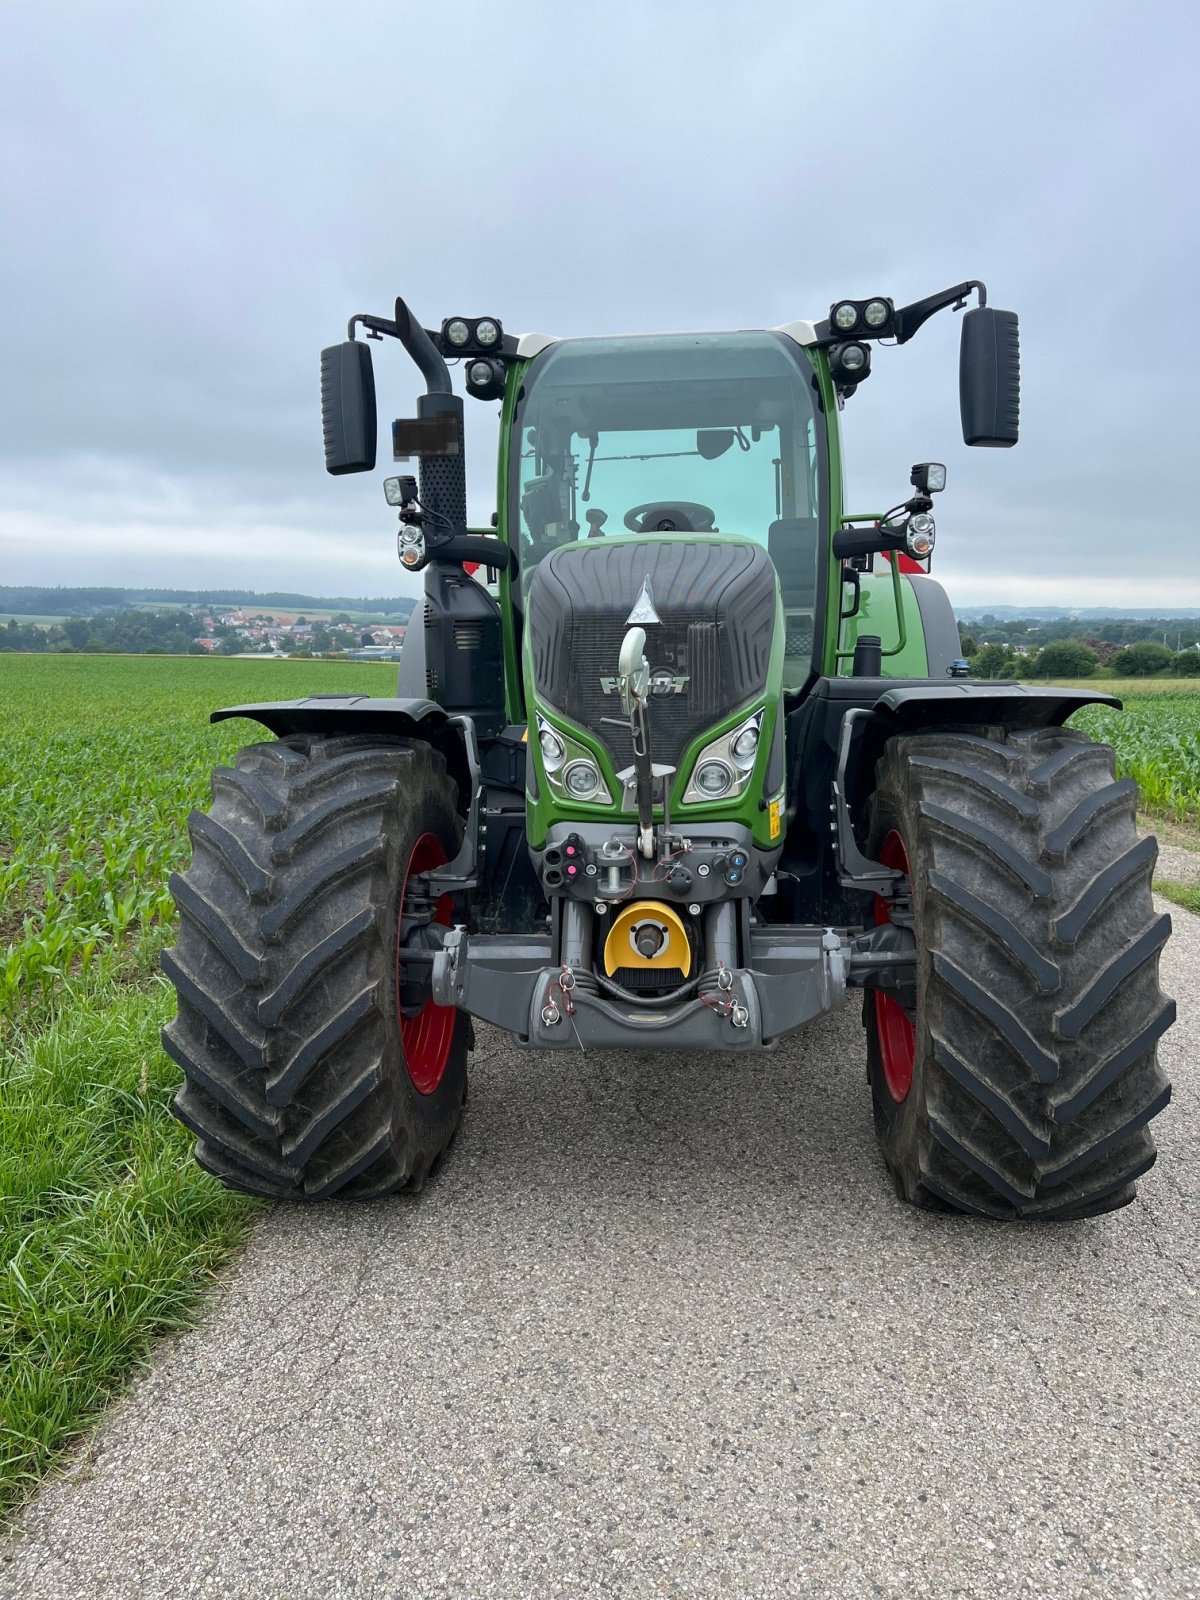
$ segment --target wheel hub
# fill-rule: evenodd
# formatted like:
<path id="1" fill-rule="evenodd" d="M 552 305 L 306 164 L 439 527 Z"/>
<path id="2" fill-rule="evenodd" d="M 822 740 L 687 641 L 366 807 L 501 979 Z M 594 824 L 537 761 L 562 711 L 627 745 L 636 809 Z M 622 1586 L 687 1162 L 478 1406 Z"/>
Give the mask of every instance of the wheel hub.
<path id="1" fill-rule="evenodd" d="M 876 989 L 874 996 L 876 1029 L 884 1078 L 890 1095 L 896 1103 L 903 1103 L 910 1092 L 915 1062 L 915 1028 L 913 1020 L 893 996 Z M 901 835 L 894 829 L 888 833 L 878 857 L 882 864 L 910 876 L 908 855 Z M 881 896 L 876 896 L 873 905 L 876 925 L 893 923 L 892 906 Z"/>
<path id="2" fill-rule="evenodd" d="M 441 943 L 433 928 L 450 926 L 453 905 L 450 895 L 430 896 L 427 885 L 413 880 L 448 861 L 446 852 L 435 835 L 428 833 L 421 835 L 412 848 L 405 872 L 398 907 L 395 980 L 397 1013 L 401 1045 L 409 1077 L 420 1094 L 433 1094 L 441 1083 L 450 1055 L 457 1019 L 456 1008 L 437 1006 L 429 995 L 430 964 L 426 958 Z"/>

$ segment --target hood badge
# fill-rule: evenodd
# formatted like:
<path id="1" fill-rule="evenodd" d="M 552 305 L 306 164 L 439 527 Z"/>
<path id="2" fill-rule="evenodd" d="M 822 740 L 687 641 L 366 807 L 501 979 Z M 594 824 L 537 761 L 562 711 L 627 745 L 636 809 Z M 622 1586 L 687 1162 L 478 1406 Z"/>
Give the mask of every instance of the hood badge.
<path id="1" fill-rule="evenodd" d="M 661 698 L 682 695 L 689 681 L 689 675 L 674 675 L 664 668 L 651 669 L 648 685 L 648 693 L 651 698 Z M 620 686 L 620 677 L 616 675 L 602 675 L 600 679 L 601 690 L 605 695 L 617 693 Z"/>
<path id="2" fill-rule="evenodd" d="M 626 620 L 626 625 L 660 624 L 661 620 L 655 608 L 649 577 L 645 576 L 641 590 Z"/>
<path id="3" fill-rule="evenodd" d="M 647 669 L 648 679 L 642 691 L 654 699 L 682 695 L 689 681 L 689 675 L 675 675 L 665 668 Z M 649 577 L 646 576 L 633 607 L 626 620 L 626 625 L 661 624 L 661 618 L 656 611 Z M 619 692 L 625 674 L 601 676 L 600 683 L 602 692 L 607 695 Z M 637 652 L 645 648 L 645 632 L 638 628 L 640 636 Z M 633 636 L 627 633 L 625 642 L 629 643 Z M 642 661 L 645 667 L 644 655 Z"/>

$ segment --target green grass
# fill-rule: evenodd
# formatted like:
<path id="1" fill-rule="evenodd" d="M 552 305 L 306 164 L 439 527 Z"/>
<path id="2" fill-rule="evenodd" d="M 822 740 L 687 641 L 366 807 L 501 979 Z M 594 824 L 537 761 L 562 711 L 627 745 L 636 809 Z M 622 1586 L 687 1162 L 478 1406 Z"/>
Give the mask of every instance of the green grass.
<path id="1" fill-rule="evenodd" d="M 67 620 L 66 615 L 35 615 L 19 613 L 8 613 L 0 612 L 0 625 L 12 620 L 24 625 L 28 624 L 45 625 L 58 624 Z"/>
<path id="2" fill-rule="evenodd" d="M 190 1136 L 168 1113 L 179 1071 L 161 1051 L 157 1034 L 173 1008 L 170 988 L 156 974 L 157 951 L 171 938 L 173 914 L 165 879 L 187 857 L 186 813 L 207 803 L 210 768 L 264 733 L 245 721 L 208 725 L 209 709 L 250 699 L 295 698 L 321 689 L 389 693 L 393 677 L 371 666 L 172 658 L 33 656 L 0 655 L 0 1097 L 0 1515 L 12 1508 L 150 1351 L 155 1338 L 188 1322 L 202 1292 L 249 1226 L 254 1204 L 226 1192 L 193 1164 Z"/>
<path id="3" fill-rule="evenodd" d="M 13 1507 L 67 1442 L 96 1417 L 105 1400 L 150 1353 L 154 1339 L 188 1322 L 199 1294 L 249 1226 L 253 1203 L 228 1193 L 194 1166 L 189 1136 L 167 1111 L 178 1073 L 159 1047 L 158 1030 L 171 1014 L 172 998 L 162 979 L 144 989 L 96 991 L 7 1052 L 0 1092 L 0 1516 Z"/>
<path id="4" fill-rule="evenodd" d="M 1200 915 L 1200 884 L 1186 884 L 1167 879 L 1155 878 L 1154 887 L 1157 892 L 1188 911 Z"/>

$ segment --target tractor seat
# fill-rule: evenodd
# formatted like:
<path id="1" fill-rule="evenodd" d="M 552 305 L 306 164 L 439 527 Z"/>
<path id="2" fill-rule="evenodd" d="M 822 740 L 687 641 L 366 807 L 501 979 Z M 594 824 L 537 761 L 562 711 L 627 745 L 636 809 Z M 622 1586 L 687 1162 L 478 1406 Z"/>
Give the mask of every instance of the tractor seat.
<path id="1" fill-rule="evenodd" d="M 814 636 L 819 525 L 814 518 L 782 518 L 772 522 L 768 530 L 768 552 L 778 576 L 784 613 L 785 641 L 785 685 L 794 686 L 807 675 L 812 656 Z"/>
<path id="2" fill-rule="evenodd" d="M 780 518 L 771 523 L 768 532 L 768 552 L 778 574 L 785 612 L 804 612 L 811 616 L 815 612 L 819 531 L 819 523 L 815 518 Z"/>

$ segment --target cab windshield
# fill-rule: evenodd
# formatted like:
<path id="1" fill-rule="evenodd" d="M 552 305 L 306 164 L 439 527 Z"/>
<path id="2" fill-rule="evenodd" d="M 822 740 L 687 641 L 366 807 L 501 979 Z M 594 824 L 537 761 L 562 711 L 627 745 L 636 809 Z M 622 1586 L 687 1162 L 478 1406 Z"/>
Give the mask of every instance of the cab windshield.
<path id="1" fill-rule="evenodd" d="M 779 573 L 789 628 L 788 655 L 807 654 L 811 646 L 824 466 L 823 432 L 812 365 L 785 335 L 751 332 L 567 340 L 552 346 L 534 360 L 527 375 L 514 431 L 510 539 L 517 544 L 524 588 L 542 558 L 566 542 L 675 532 L 741 535 L 767 547 Z"/>

